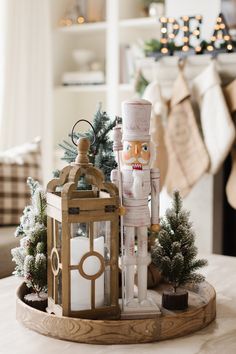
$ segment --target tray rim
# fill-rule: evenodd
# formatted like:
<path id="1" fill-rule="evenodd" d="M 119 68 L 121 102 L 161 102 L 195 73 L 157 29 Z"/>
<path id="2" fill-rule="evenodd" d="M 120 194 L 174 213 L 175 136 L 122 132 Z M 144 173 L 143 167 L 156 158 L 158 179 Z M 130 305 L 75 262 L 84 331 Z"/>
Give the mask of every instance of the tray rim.
<path id="1" fill-rule="evenodd" d="M 24 303 L 22 299 L 26 290 L 26 286 L 24 282 L 18 287 L 16 295 L 16 319 L 26 327 L 39 333 L 47 336 L 59 339 L 81 343 L 94 344 L 126 344 L 145 343 L 159 341 L 183 336 L 197 331 L 204 328 L 214 320 L 216 316 L 216 293 L 214 287 L 205 281 L 194 290 L 193 288 L 189 289 L 202 297 L 204 295 L 206 302 L 200 306 L 195 308 L 189 308 L 184 311 L 166 311 L 166 314 L 161 308 L 162 314 L 155 318 L 139 319 L 101 320 L 84 319 L 67 317 L 63 316 L 61 317 L 37 310 Z M 158 291 L 158 288 L 154 290 Z"/>

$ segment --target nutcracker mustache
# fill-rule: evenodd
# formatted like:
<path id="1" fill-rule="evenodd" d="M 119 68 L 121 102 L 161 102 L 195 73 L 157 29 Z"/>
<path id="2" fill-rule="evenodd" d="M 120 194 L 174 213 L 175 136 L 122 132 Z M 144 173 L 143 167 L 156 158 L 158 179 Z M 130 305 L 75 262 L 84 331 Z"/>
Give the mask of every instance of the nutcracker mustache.
<path id="1" fill-rule="evenodd" d="M 126 165 L 128 163 L 132 164 L 133 163 L 138 163 L 136 162 L 143 164 L 147 164 L 148 162 L 148 161 L 140 157 L 138 158 L 133 157 L 127 160 L 125 160 Z"/>

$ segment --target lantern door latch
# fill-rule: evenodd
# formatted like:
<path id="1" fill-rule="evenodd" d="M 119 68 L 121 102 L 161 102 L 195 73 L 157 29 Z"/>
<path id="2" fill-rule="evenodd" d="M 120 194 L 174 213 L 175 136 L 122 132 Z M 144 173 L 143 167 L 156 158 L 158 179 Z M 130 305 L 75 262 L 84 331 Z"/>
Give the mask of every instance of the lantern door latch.
<path id="1" fill-rule="evenodd" d="M 105 208 L 105 212 L 115 212 L 116 208 L 116 206 L 114 205 L 106 205 Z"/>
<path id="2" fill-rule="evenodd" d="M 70 215 L 75 215 L 80 213 L 80 208 L 76 207 L 78 208 L 69 208 L 68 211 Z"/>

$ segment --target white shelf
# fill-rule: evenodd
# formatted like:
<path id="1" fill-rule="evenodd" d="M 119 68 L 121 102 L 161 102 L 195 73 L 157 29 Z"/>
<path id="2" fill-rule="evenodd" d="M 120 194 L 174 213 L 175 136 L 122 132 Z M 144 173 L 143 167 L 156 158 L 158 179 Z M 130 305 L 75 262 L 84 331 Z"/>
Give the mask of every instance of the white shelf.
<path id="1" fill-rule="evenodd" d="M 57 31 L 67 33 L 85 33 L 90 32 L 105 31 L 107 27 L 107 23 L 105 22 L 96 22 L 94 23 L 87 23 L 75 25 L 60 27 L 57 28 Z"/>
<path id="2" fill-rule="evenodd" d="M 132 84 L 128 84 L 128 83 L 126 84 L 120 84 L 119 86 L 119 90 L 122 91 L 134 92 L 134 86 Z"/>
<path id="3" fill-rule="evenodd" d="M 122 28 L 147 28 L 156 27 L 160 26 L 159 20 L 157 18 L 149 17 L 145 17 L 141 18 L 135 18 L 120 20 L 119 22 L 119 26 Z"/>
<path id="4" fill-rule="evenodd" d="M 106 86 L 108 85 L 69 85 L 67 86 L 59 85 L 54 87 L 54 91 L 59 92 L 74 92 L 72 93 L 79 92 L 77 93 L 82 92 L 80 93 L 87 92 L 103 92 L 105 93 L 108 87 Z M 128 84 L 119 84 L 119 90 L 122 91 L 134 92 L 134 87 L 132 84 L 126 83 Z"/>
<path id="5" fill-rule="evenodd" d="M 107 87 L 107 85 L 103 84 L 105 85 L 71 85 L 65 86 L 61 85 L 55 86 L 54 90 L 57 92 L 81 92 L 79 93 L 88 92 L 104 92 L 105 94 Z"/>

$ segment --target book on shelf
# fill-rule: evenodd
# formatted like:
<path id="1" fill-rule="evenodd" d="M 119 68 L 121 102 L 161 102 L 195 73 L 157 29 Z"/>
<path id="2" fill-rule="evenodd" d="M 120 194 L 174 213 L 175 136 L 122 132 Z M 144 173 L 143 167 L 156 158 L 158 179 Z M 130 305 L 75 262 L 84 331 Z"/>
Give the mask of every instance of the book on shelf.
<path id="1" fill-rule="evenodd" d="M 63 73 L 62 78 L 62 84 L 65 85 L 97 85 L 104 84 L 105 82 L 105 77 L 104 72 L 99 70 L 100 71 L 81 71 L 67 72 Z"/>

